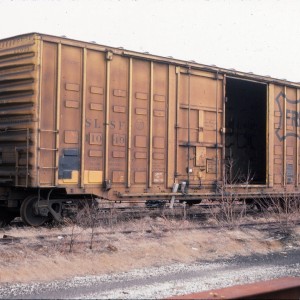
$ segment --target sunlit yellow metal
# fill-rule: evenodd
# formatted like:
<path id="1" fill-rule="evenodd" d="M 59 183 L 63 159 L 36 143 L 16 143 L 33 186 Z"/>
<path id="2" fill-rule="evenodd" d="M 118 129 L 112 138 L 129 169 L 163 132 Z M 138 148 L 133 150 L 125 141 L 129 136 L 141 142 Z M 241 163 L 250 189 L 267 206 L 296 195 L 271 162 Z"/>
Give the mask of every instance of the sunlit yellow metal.
<path id="1" fill-rule="evenodd" d="M 60 126 L 60 115 L 61 95 L 61 57 L 62 47 L 61 43 L 58 43 L 57 54 L 57 68 L 56 95 L 56 146 L 57 150 L 59 148 L 60 138 L 59 130 Z M 55 168 L 55 185 L 59 185 L 58 179 L 59 159 L 59 151 L 56 151 Z"/>
<path id="2" fill-rule="evenodd" d="M 145 195 L 156 195 L 159 191 L 163 195 L 170 195 L 174 182 L 189 179 L 193 180 L 191 191 L 202 185 L 207 190 L 215 189 L 215 181 L 224 178 L 225 154 L 225 131 L 226 78 L 267 85 L 266 142 L 266 184 L 250 184 L 253 192 L 261 191 L 269 192 L 275 189 L 283 191 L 287 183 L 287 164 L 294 164 L 295 186 L 299 186 L 300 158 L 300 129 L 297 122 L 288 122 L 287 113 L 291 105 L 297 105 L 296 112 L 300 111 L 300 103 L 291 104 L 286 100 L 300 99 L 300 85 L 296 83 L 230 70 L 146 54 L 45 35 L 30 34 L 0 41 L 1 79 L 7 82 L 0 87 L 2 95 L 12 94 L 3 103 L 1 130 L 10 127 L 14 133 L 1 135 L 1 145 L 7 148 L 2 152 L 9 153 L 9 142 L 18 150 L 15 154 L 17 161 L 6 176 L 6 162 L 0 164 L 1 179 L 14 178 L 16 184 L 31 187 L 64 187 L 71 193 L 96 193 L 114 200 L 118 199 L 118 194 Z M 62 166 L 63 158 L 68 155 L 76 157 L 70 166 Z M 68 179 L 58 179 L 58 173 L 63 174 L 64 168 L 73 175 Z M 206 150 L 206 161 L 200 162 L 198 155 L 201 147 Z M 102 180 L 112 180 L 112 187 L 101 186 Z M 217 170 L 213 173 L 214 163 L 221 155 L 221 163 L 216 165 Z M 235 191 L 247 190 L 241 185 L 234 185 Z M 297 134 L 297 138 L 290 138 L 290 130 Z M 277 128 L 284 139 L 276 137 Z M 203 190 L 199 188 L 198 195 L 203 195 Z M 22 175 L 21 168 L 28 170 Z M 250 121 L 255 123 L 255 117 L 251 117 Z M 191 136 L 187 139 L 188 128 Z M 20 143 L 26 152 L 19 148 Z M 277 109 L 276 98 L 280 104 Z M 74 128 L 72 122 L 75 115 Z"/>
<path id="3" fill-rule="evenodd" d="M 151 62 L 150 65 L 150 96 L 149 115 L 149 157 L 148 162 L 149 160 L 148 169 L 148 187 L 150 188 L 152 185 L 152 164 L 153 158 L 152 160 L 153 141 L 153 93 L 154 95 L 153 88 L 153 62 Z"/>
<path id="4" fill-rule="evenodd" d="M 284 100 L 283 107 L 283 136 L 286 137 L 287 125 L 286 111 L 287 109 L 286 97 L 287 89 L 285 85 L 284 88 L 284 97 L 283 102 Z M 283 141 L 283 186 L 286 186 L 287 182 L 286 181 L 286 158 L 287 160 L 286 153 L 286 138 L 284 138 Z"/>
<path id="5" fill-rule="evenodd" d="M 85 182 L 85 173 L 84 168 L 85 170 L 85 151 L 86 145 L 85 134 L 85 130 L 86 110 L 86 94 L 87 90 L 86 85 L 87 85 L 86 81 L 87 57 L 87 50 L 85 47 L 83 50 L 83 65 L 82 86 L 82 95 L 81 110 L 82 108 L 81 115 L 81 164 L 81 168 L 80 185 L 83 189 Z"/>
<path id="6" fill-rule="evenodd" d="M 129 78 L 128 89 L 129 93 L 128 98 L 128 133 L 127 144 L 127 187 L 129 188 L 131 185 L 131 157 L 132 137 L 132 58 L 129 58 Z"/>
<path id="7" fill-rule="evenodd" d="M 296 179 L 295 183 L 297 187 L 299 184 L 299 153 L 300 149 L 299 148 L 300 144 L 299 140 L 300 134 L 300 128 L 299 123 L 297 127 L 296 125 L 296 131 L 297 135 L 296 142 Z M 300 98 L 299 100 L 300 96 L 299 89 L 296 89 L 296 98 L 297 102 L 296 107 L 298 115 L 300 114 L 300 104 L 299 106 Z M 299 118 L 298 121 L 296 122 L 299 122 Z"/>
<path id="8" fill-rule="evenodd" d="M 269 187 L 273 187 L 274 182 L 273 177 L 274 179 L 273 173 L 274 175 L 274 87 L 273 83 L 268 85 L 267 94 L 267 118 L 266 122 L 267 122 L 266 126 L 267 130 L 266 137 L 266 143 L 267 155 L 266 166 L 267 184 Z"/>
<path id="9" fill-rule="evenodd" d="M 109 175 L 108 174 L 109 156 L 109 152 L 108 154 L 109 148 L 109 124 L 110 120 L 109 120 L 110 100 L 110 66 L 112 58 L 112 54 L 111 52 L 107 52 L 106 57 L 106 87 L 105 108 L 105 152 L 104 167 L 104 171 L 105 177 L 104 175 L 104 180 L 108 180 Z"/>
<path id="10" fill-rule="evenodd" d="M 86 170 L 84 172 L 84 183 L 85 185 L 88 184 L 102 183 L 103 179 L 103 173 L 102 171 Z"/>

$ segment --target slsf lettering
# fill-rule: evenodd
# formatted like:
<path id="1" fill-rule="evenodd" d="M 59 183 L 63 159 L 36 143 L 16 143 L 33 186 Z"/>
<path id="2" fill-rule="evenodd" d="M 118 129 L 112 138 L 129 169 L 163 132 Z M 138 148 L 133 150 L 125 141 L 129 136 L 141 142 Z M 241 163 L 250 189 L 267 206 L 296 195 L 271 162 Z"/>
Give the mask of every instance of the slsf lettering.
<path id="1" fill-rule="evenodd" d="M 86 129 L 87 128 L 91 128 L 98 129 L 102 128 L 104 124 L 98 119 L 94 118 L 96 119 L 87 118 L 85 122 Z M 115 121 L 113 120 L 109 122 L 110 129 L 122 130 L 126 129 L 125 128 L 126 123 L 122 121 Z"/>
<path id="2" fill-rule="evenodd" d="M 121 130 L 125 129 L 125 122 L 119 121 L 115 122 L 117 121 L 111 121 L 110 124 L 110 128 L 113 129 Z"/>
<path id="3" fill-rule="evenodd" d="M 287 109 L 286 111 L 286 115 L 287 125 L 290 125 L 294 127 L 300 127 L 300 116 L 298 112 L 296 111 Z"/>
<path id="4" fill-rule="evenodd" d="M 86 127 L 89 128 L 101 128 L 101 124 L 99 119 L 91 119 L 87 118 L 85 124 Z"/>

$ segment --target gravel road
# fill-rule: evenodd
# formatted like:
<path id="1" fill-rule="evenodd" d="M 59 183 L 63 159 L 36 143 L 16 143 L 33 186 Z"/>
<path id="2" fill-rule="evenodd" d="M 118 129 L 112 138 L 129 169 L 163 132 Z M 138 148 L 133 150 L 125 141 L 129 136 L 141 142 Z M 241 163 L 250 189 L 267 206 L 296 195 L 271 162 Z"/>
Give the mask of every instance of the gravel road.
<path id="1" fill-rule="evenodd" d="M 0 299 L 7 299 L 108 299 L 156 299 L 202 291 L 234 285 L 254 282 L 288 276 L 300 276 L 300 249 L 296 248 L 291 248 L 287 251 L 265 255 L 238 256 L 229 260 L 220 260 L 212 262 L 202 261 L 189 265 L 180 263 L 176 263 L 168 266 L 155 267 L 143 269 L 138 269 L 127 272 L 107 275 L 95 276 L 76 277 L 72 279 L 63 281 L 54 281 L 50 283 L 12 284 L 4 284 L 0 286 Z"/>

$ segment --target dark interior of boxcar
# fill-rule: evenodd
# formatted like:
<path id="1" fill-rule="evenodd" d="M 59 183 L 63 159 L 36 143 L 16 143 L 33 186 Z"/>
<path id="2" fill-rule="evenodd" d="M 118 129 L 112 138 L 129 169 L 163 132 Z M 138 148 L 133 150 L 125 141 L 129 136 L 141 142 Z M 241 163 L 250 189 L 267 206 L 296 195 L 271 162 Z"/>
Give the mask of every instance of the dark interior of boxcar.
<path id="1" fill-rule="evenodd" d="M 226 83 L 225 125 L 226 126 L 225 143 L 226 169 L 226 177 L 227 183 L 234 184 L 248 183 L 251 184 L 266 184 L 266 134 L 267 86 L 264 84 L 232 78 L 227 78 Z"/>

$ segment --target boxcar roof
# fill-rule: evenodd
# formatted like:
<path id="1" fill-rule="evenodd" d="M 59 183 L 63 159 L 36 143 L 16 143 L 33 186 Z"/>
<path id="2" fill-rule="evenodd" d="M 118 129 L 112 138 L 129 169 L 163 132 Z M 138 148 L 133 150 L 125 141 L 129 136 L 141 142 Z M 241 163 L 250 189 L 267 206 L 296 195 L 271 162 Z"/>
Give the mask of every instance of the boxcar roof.
<path id="1" fill-rule="evenodd" d="M 244 72 L 233 69 L 228 69 L 220 67 L 213 65 L 207 65 L 198 63 L 194 61 L 188 61 L 172 58 L 174 57 L 167 57 L 151 54 L 147 52 L 145 53 L 114 47 L 98 44 L 94 42 L 87 42 L 69 38 L 65 36 L 60 37 L 36 32 L 31 33 L 23 34 L 7 38 L 0 40 L 0 53 L 1 51 L 1 43 L 13 39 L 20 38 L 33 35 L 38 37 L 42 40 L 53 42 L 101 51 L 110 51 L 115 54 L 125 56 L 132 57 L 165 63 L 190 68 L 211 72 L 215 73 L 224 74 L 237 78 L 256 81 L 263 83 L 274 83 L 286 86 L 292 86 L 300 89 L 300 82 L 294 82 L 283 79 L 274 78 L 268 75 L 264 76 L 255 74 L 251 72 Z"/>

